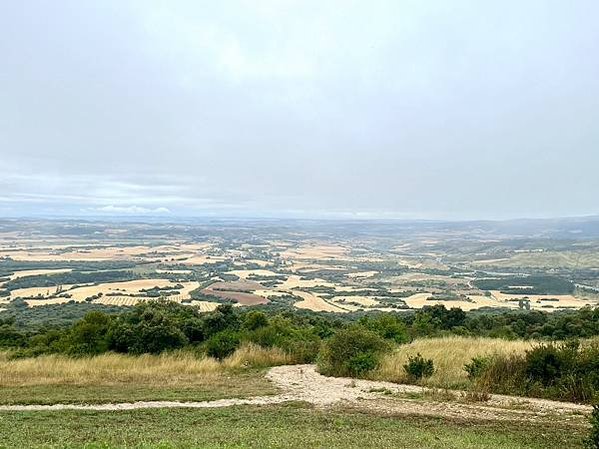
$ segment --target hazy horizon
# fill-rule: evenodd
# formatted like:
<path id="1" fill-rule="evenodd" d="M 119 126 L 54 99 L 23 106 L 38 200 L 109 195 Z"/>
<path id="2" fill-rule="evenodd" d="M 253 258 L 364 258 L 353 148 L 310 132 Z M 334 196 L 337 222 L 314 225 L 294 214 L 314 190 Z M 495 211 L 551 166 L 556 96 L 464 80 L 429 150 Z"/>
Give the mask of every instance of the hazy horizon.
<path id="1" fill-rule="evenodd" d="M 599 57 L 598 1 L 582 0 L 571 2 L 542 1 L 487 3 L 472 1 L 379 1 L 375 2 L 241 1 L 219 3 L 203 1 L 6 2 L 0 6 L 0 50 L 3 56 L 0 77 L 0 217 L 148 217 L 349 218 L 467 220 L 598 216 L 599 187 Z"/>

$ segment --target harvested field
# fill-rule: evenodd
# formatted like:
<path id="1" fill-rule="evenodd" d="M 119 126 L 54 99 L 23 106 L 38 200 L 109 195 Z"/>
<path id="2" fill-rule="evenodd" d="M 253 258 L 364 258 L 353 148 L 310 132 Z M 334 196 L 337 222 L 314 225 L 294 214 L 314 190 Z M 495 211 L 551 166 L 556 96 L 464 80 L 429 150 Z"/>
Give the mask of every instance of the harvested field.
<path id="1" fill-rule="evenodd" d="M 232 300 L 242 305 L 247 306 L 267 304 L 269 300 L 261 296 L 256 295 L 252 293 L 232 291 L 224 291 L 205 289 L 201 291 L 207 295 L 215 296 L 224 299 Z"/>
<path id="2" fill-rule="evenodd" d="M 355 279 L 368 278 L 372 277 L 378 274 L 378 271 L 363 271 L 365 272 L 360 272 L 348 273 L 346 276 L 351 279 Z"/>
<path id="3" fill-rule="evenodd" d="M 188 265 L 199 265 L 212 264 L 225 261 L 228 258 L 221 256 L 199 255 L 193 255 L 195 256 L 188 257 L 180 261 L 181 264 Z"/>
<path id="4" fill-rule="evenodd" d="M 306 309 L 314 311 L 325 312 L 338 312 L 345 313 L 349 311 L 341 307 L 330 304 L 323 299 L 310 293 L 295 290 L 292 294 L 303 299 L 293 305 L 296 307 L 302 309 Z"/>
<path id="5" fill-rule="evenodd" d="M 18 297 L 23 298 L 31 298 L 46 297 L 51 296 L 55 294 L 57 290 L 57 286 L 50 287 L 32 287 L 17 289 L 11 291 L 11 299 L 14 299 Z M 63 293 L 65 293 L 74 287 L 79 286 L 85 286 L 90 284 L 62 284 Z"/>
<path id="6" fill-rule="evenodd" d="M 207 287 L 207 290 L 231 291 L 240 292 L 250 292 L 259 289 L 264 289 L 266 288 L 257 282 L 240 280 L 241 281 L 218 282 L 214 283 Z"/>
<path id="7" fill-rule="evenodd" d="M 257 290 L 253 292 L 255 294 L 263 297 L 269 299 L 267 298 L 276 297 L 281 297 L 292 294 L 287 292 L 275 290 L 270 290 L 264 289 L 262 290 Z"/>
<path id="8" fill-rule="evenodd" d="M 368 307 L 372 307 L 381 304 L 374 297 L 364 296 L 352 295 L 350 296 L 335 296 L 331 301 L 340 302 L 355 303 L 361 306 Z"/>
<path id="9" fill-rule="evenodd" d="M 281 257 L 288 259 L 328 260 L 335 259 L 342 259 L 346 257 L 349 251 L 346 247 L 334 245 L 326 245 L 303 245 L 296 248 L 286 250 L 281 253 Z"/>
<path id="10" fill-rule="evenodd" d="M 8 279 L 12 280 L 29 276 L 45 275 L 50 274 L 58 274 L 62 273 L 71 272 L 73 269 L 39 269 L 37 270 L 26 270 L 18 271 L 12 274 Z"/>
<path id="11" fill-rule="evenodd" d="M 507 294 L 494 290 L 491 292 L 494 299 L 504 307 L 506 303 L 513 303 L 517 306 L 519 299 L 526 298 L 530 299 L 530 305 L 531 309 L 538 309 L 548 311 L 559 308 L 571 308 L 578 309 L 590 305 L 597 305 L 597 301 L 592 301 L 585 299 L 579 299 L 572 295 L 541 295 L 527 294 L 524 290 L 522 294 Z M 542 307 L 544 306 L 553 306 L 551 307 Z"/>
<path id="12" fill-rule="evenodd" d="M 297 275 L 291 275 L 281 285 L 276 288 L 282 290 L 289 290 L 297 288 L 309 288 L 319 286 L 330 287 L 334 288 L 335 284 L 325 280 L 321 279 L 303 279 Z"/>
<path id="13" fill-rule="evenodd" d="M 254 270 L 234 270 L 227 273 L 232 274 L 237 276 L 245 281 L 250 275 L 265 277 L 275 277 L 280 275 L 270 270 L 260 269 Z"/>
<path id="14" fill-rule="evenodd" d="M 190 304 L 189 305 L 196 307 L 202 312 L 209 312 L 215 310 L 220 304 L 216 302 L 205 301 L 201 300 L 192 300 Z"/>
<path id="15" fill-rule="evenodd" d="M 36 287 L 14 290 L 11 294 L 11 298 L 21 297 L 29 299 L 25 300 L 29 306 L 35 306 L 66 303 L 70 301 L 81 302 L 88 298 L 102 293 L 102 297 L 94 300 L 100 304 L 113 305 L 134 305 L 140 300 L 153 299 L 148 296 L 143 296 L 142 289 L 173 287 L 177 284 L 166 279 L 142 279 L 130 281 L 106 283 L 95 285 L 80 286 L 75 288 L 71 285 L 63 285 L 63 293 L 69 293 L 70 297 L 63 297 L 43 299 L 37 297 L 40 295 L 45 298 L 56 293 L 56 287 Z M 190 292 L 198 288 L 200 284 L 194 281 L 181 283 L 184 287 L 178 290 L 178 295 L 170 295 L 168 299 L 179 302 L 190 298 Z M 138 297 L 131 297 L 127 295 L 142 295 Z"/>
<path id="16" fill-rule="evenodd" d="M 481 295 L 469 296 L 470 301 L 464 300 L 443 300 L 439 299 L 429 300 L 428 298 L 432 297 L 432 293 L 427 292 L 425 293 L 418 293 L 402 299 L 410 308 L 419 309 L 425 306 L 430 306 L 438 304 L 444 305 L 447 308 L 458 307 L 465 311 L 473 310 L 485 307 L 501 307 L 518 308 L 518 303 L 510 303 L 500 302 L 494 298 Z"/>

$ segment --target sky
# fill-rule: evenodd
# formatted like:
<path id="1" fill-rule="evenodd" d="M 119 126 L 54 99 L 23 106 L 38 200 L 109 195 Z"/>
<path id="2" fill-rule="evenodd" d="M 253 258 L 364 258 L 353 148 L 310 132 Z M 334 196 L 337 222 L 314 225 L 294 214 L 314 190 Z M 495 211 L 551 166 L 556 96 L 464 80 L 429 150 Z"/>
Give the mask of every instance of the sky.
<path id="1" fill-rule="evenodd" d="M 325 0 L 153 1 L 102 0 L 98 2 L 25 0 L 0 2 L 0 216 L 134 216 L 181 217 L 198 216 L 331 218 L 487 219 L 525 217 L 550 217 L 599 214 L 599 3 L 595 0 L 506 0 L 502 1 L 454 0 L 329 1 Z"/>

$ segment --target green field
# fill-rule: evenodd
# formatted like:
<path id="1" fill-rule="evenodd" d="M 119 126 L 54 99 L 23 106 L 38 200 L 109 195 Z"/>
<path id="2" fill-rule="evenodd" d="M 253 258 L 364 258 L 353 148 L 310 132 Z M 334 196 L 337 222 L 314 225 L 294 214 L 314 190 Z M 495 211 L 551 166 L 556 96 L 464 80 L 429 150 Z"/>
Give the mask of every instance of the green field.
<path id="1" fill-rule="evenodd" d="M 110 412 L 34 412 L 0 413 L 1 448 L 274 448 L 507 448 L 537 448 L 541 449 L 582 447 L 582 429 L 558 422 L 540 421 L 532 426 L 530 422 L 506 421 L 498 422 L 484 421 L 474 422 L 410 416 L 381 415 L 353 410 L 316 410 L 298 402 L 289 405 L 262 407 L 236 407 L 204 410 L 168 409 Z"/>

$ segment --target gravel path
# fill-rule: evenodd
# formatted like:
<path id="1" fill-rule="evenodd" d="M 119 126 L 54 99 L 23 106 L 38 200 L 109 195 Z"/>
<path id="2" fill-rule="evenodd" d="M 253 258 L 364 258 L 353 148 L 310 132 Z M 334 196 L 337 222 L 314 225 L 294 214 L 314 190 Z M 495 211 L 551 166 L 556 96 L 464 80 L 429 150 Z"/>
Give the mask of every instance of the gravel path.
<path id="1" fill-rule="evenodd" d="M 88 404 L 20 405 L 8 405 L 0 406 L 0 411 L 35 411 L 76 410 L 109 411 L 163 408 L 215 408 L 239 405 L 268 405 L 294 401 L 303 401 L 318 407 L 341 405 L 361 409 L 367 409 L 383 413 L 404 414 L 415 414 L 470 419 L 537 419 L 542 416 L 559 414 L 568 419 L 567 414 L 574 419 L 590 412 L 592 407 L 584 405 L 538 399 L 492 395 L 489 401 L 482 403 L 475 403 L 459 400 L 461 392 L 452 392 L 456 399 L 448 401 L 440 400 L 430 390 L 418 386 L 397 384 L 385 382 L 326 377 L 317 373 L 313 365 L 291 365 L 271 368 L 266 377 L 281 389 L 282 393 L 278 395 L 240 399 L 226 399 L 198 402 L 160 401 L 149 401 L 126 403 Z M 413 398 L 419 395 L 424 395 L 426 400 Z"/>

